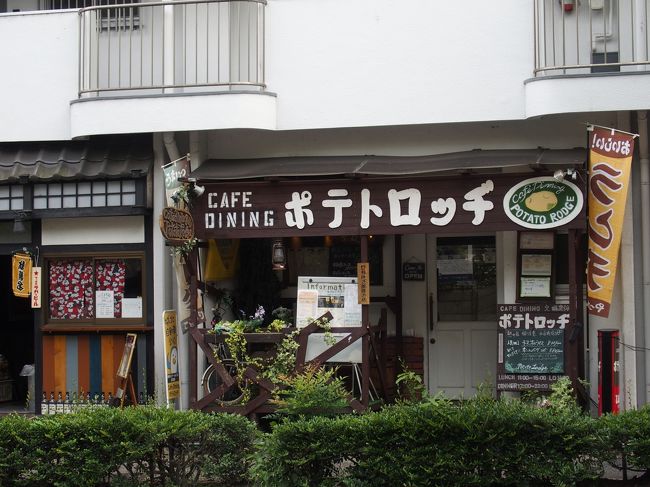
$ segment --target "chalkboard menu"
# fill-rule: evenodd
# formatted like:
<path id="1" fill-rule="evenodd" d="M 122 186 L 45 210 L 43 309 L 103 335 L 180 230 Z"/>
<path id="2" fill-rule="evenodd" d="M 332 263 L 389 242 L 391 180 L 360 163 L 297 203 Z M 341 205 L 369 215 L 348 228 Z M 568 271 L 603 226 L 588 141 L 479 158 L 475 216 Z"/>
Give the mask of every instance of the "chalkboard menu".
<path id="1" fill-rule="evenodd" d="M 360 261 L 360 249 L 358 245 L 337 245 L 330 248 L 329 263 L 329 275 L 333 277 L 357 277 L 357 265 Z M 370 246 L 368 249 L 368 258 L 370 266 L 370 281 L 371 285 L 381 285 L 383 276 L 382 269 L 382 256 L 381 247 L 376 247 Z"/>
<path id="2" fill-rule="evenodd" d="M 509 329 L 505 331 L 504 344 L 504 368 L 507 373 L 545 374 L 550 373 L 564 373 L 564 329 L 534 329 L 530 330 L 514 329 Z"/>
<path id="3" fill-rule="evenodd" d="M 566 330 L 570 323 L 569 306 L 543 303 L 498 305 L 498 334 L 497 390 L 510 390 L 514 391 L 530 389 L 547 390 L 564 372 L 564 357 L 567 337 Z"/>

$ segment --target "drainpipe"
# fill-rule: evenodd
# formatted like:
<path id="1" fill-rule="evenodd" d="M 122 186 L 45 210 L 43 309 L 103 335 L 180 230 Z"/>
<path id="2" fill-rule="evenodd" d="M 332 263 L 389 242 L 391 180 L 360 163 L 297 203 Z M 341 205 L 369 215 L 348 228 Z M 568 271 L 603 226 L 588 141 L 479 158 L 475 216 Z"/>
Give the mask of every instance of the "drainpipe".
<path id="1" fill-rule="evenodd" d="M 169 157 L 170 161 L 175 161 L 180 158 L 180 154 L 177 145 L 174 132 L 164 132 L 163 135 L 163 141 Z"/>
<path id="2" fill-rule="evenodd" d="M 643 313 L 644 333 L 645 337 L 650 337 L 650 163 L 648 155 L 648 134 L 647 111 L 639 111 L 637 115 L 638 121 L 638 129 L 639 135 L 638 144 L 640 163 L 641 197 L 641 222 L 642 244 L 641 248 L 643 268 Z M 646 379 L 650 376 L 650 360 L 646 357 L 645 363 Z M 650 402 L 650 389 L 646 383 L 646 402 Z M 644 342 L 641 346 L 645 346 Z"/>

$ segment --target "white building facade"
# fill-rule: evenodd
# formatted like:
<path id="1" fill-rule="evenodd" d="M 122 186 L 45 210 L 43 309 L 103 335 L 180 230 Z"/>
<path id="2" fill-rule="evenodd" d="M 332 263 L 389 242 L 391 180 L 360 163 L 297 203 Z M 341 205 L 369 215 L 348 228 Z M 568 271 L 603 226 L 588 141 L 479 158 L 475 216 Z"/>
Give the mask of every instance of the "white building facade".
<path id="1" fill-rule="evenodd" d="M 98 308 L 85 317 L 54 314 L 47 291 L 42 309 L 24 309 L 20 326 L 33 329 L 15 342 L 32 352 L 12 355 L 9 362 L 36 363 L 36 399 L 70 391 L 114 392 L 110 369 L 119 362 L 119 335 L 138 333 L 138 392 L 162 388 L 166 378 L 161 312 L 179 307 L 174 268 L 156 221 L 166 203 L 162 166 L 188 153 L 197 177 L 211 182 L 288 179 L 349 179 L 350 170 L 332 168 L 341 161 L 379 161 L 392 168 L 374 175 L 386 179 L 461 177 L 550 177 L 556 170 L 579 169 L 587 158 L 587 123 L 638 133 L 611 313 L 608 319 L 586 316 L 581 276 L 570 278 L 567 267 L 584 270 L 586 225 L 553 229 L 551 291 L 544 304 L 568 304 L 575 299 L 571 351 L 565 350 L 565 373 L 572 353 L 574 374 L 585 379 L 594 411 L 599 400 L 599 330 L 615 331 L 616 356 L 609 357 L 618 376 L 602 386 L 619 385 L 617 408 L 636 408 L 650 400 L 650 326 L 650 209 L 647 110 L 650 106 L 650 38 L 647 31 L 649 0 L 523 0 L 450 2 L 375 0 L 270 0 L 147 2 L 102 8 L 101 2 L 4 1 L 0 8 L 0 63 L 5 74 L 0 80 L 0 152 L 19 154 L 22 148 L 58 143 L 58 156 L 44 161 L 36 149 L 29 161 L 5 156 L 1 169 L 31 166 L 30 170 L 6 172 L 1 185 L 26 191 L 20 207 L 0 207 L 6 230 L 0 249 L 7 258 L 17 247 L 39 248 L 41 264 L 51 278 L 60 266 L 92 261 L 96 291 L 101 266 L 118 263 L 126 284 L 113 291 L 125 302 L 102 318 Z M 430 391 L 470 397 L 481 382 L 498 383 L 497 304 L 531 303 L 521 299 L 521 230 L 496 225 L 440 230 L 434 226 L 412 232 L 379 233 L 379 278 L 371 288 L 370 321 L 390 302 L 389 335 L 422 338 L 424 379 Z M 96 196 L 81 189 L 83 183 L 118 182 L 117 203 L 37 207 L 36 199 L 45 186 L 47 199 L 74 182 L 76 196 Z M 196 377 L 189 377 L 190 338 L 180 329 L 181 408 L 195 404 L 190 388 L 205 366 L 200 356 Z M 69 144 L 90 147 L 101 141 L 107 144 L 104 169 L 66 172 L 68 166 L 95 159 L 69 156 Z M 283 303 L 296 299 L 295 275 L 332 271 L 332 265 L 296 264 L 281 277 Z M 290 259 L 303 258 L 307 247 L 324 256 L 328 241 L 295 243 L 285 234 Z M 424 264 L 421 279 L 404 278 L 405 263 Z M 296 173 L 265 172 L 264 164 L 288 164 Z M 13 223 L 19 216 L 27 221 L 29 235 L 16 235 Z M 93 351 L 101 350 L 101 365 L 93 364 Z M 489 275 L 479 277 L 478 261 Z M 567 251 L 573 238 L 579 250 Z M 224 280 L 218 287 L 237 287 Z"/>

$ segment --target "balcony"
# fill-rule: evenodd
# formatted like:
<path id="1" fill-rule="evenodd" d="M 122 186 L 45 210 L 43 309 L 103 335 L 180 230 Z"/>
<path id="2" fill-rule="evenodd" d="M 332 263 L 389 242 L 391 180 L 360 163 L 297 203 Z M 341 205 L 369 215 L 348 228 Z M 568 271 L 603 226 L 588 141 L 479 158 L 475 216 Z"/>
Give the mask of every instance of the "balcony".
<path id="1" fill-rule="evenodd" d="M 265 0 L 180 0 L 182 1 L 93 6 L 79 10 L 79 81 L 78 99 L 71 106 L 71 125 L 73 136 L 88 135 L 95 133 L 209 129 L 239 127 L 258 128 L 275 128 L 275 97 L 267 92 L 264 77 Z"/>
<path id="2" fill-rule="evenodd" d="M 526 106 L 527 116 L 537 116 L 551 113 L 642 109 L 649 107 L 650 95 L 646 95 L 650 89 L 650 39 L 647 29 L 650 0 L 534 0 L 534 29 L 535 37 L 534 60 L 534 78 L 526 81 Z"/>

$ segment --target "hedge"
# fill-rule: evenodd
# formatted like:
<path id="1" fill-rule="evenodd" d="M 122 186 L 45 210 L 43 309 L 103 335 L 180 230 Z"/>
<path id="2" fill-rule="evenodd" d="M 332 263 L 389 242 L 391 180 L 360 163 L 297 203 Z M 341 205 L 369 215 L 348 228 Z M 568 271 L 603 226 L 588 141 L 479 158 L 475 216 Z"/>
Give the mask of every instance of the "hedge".
<path id="1" fill-rule="evenodd" d="M 100 408 L 62 415 L 48 416 L 33 419 L 17 416 L 9 416 L 0 420 L 0 486 L 72 486 L 119 485 L 195 485 L 199 479 L 212 481 L 214 485 L 237 485 L 246 481 L 249 467 L 248 462 L 257 434 L 255 425 L 243 417 L 232 415 L 216 415 L 190 411 L 180 413 L 169 409 L 147 406 L 127 409 Z"/>
<path id="2" fill-rule="evenodd" d="M 299 417 L 278 421 L 267 434 L 258 431 L 255 424 L 240 416 L 189 411 L 181 412 L 149 406 L 136 408 L 84 410 L 71 414 L 30 418 L 14 415 L 0 418 L 0 486 L 49 486 L 156 485 L 183 486 L 206 482 L 210 485 L 309 486 L 359 486 L 546 485 L 570 485 L 599 478 L 605 462 L 621 465 L 623 458 L 628 466 L 641 472 L 650 469 L 650 408 L 594 419 L 573 408 L 542 408 L 516 401 L 498 401 L 482 398 L 456 403 L 436 397 L 421 403 L 401 403 L 373 413 L 335 417 Z"/>
<path id="3" fill-rule="evenodd" d="M 538 408 L 518 402 L 482 400 L 468 401 L 457 405 L 445 400 L 438 399 L 424 403 L 389 407 L 375 414 L 339 417 L 335 419 L 314 418 L 280 422 L 264 439 L 257 451 L 253 471 L 256 485 L 275 486 L 332 486 L 336 485 L 359 486 L 493 485 L 571 485 L 578 481 L 598 478 L 602 472 L 602 461 L 606 455 L 601 432 L 596 421 L 573 409 L 555 411 Z"/>

